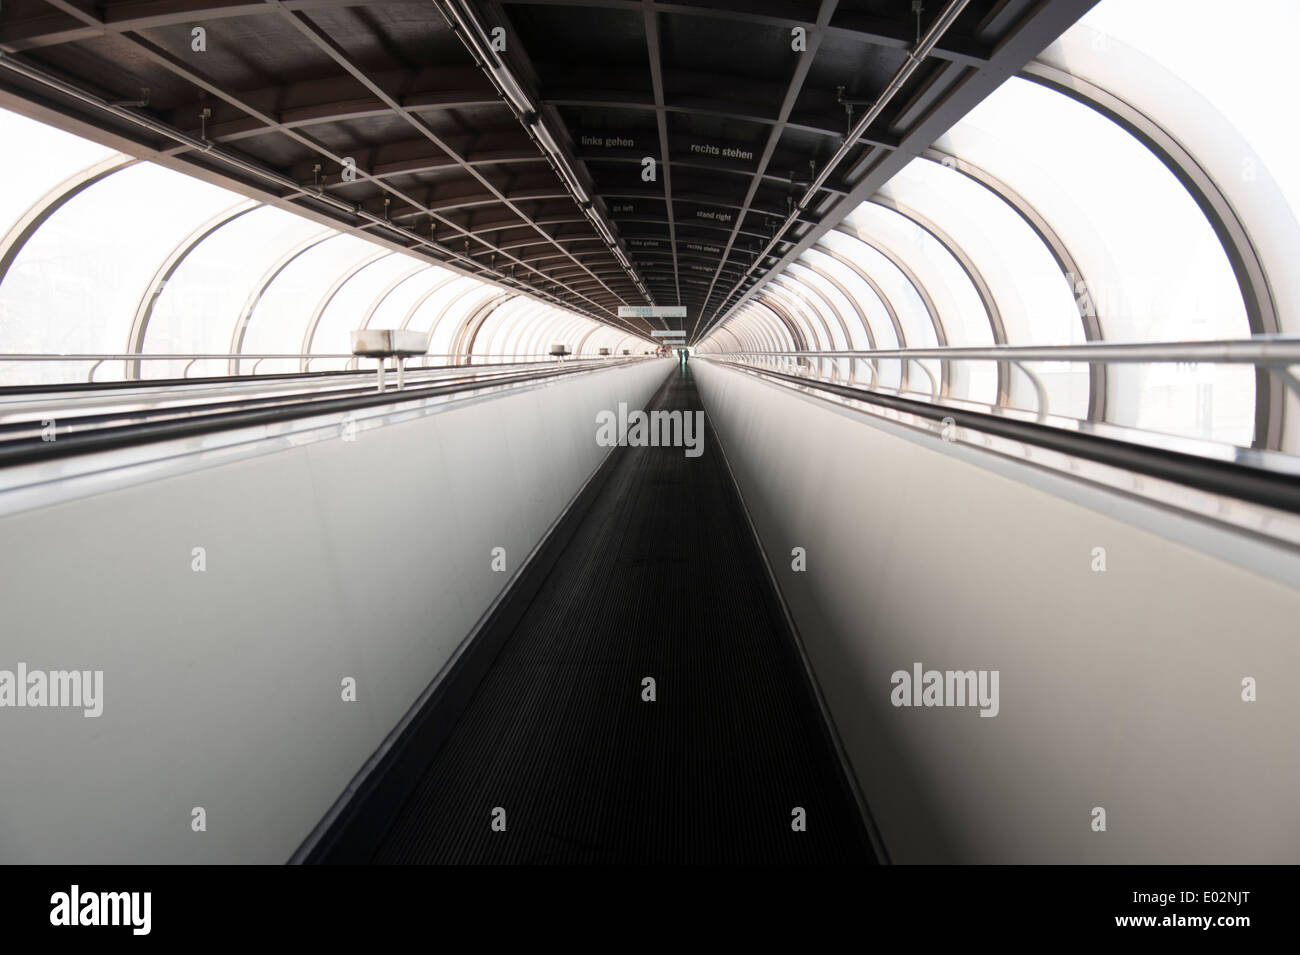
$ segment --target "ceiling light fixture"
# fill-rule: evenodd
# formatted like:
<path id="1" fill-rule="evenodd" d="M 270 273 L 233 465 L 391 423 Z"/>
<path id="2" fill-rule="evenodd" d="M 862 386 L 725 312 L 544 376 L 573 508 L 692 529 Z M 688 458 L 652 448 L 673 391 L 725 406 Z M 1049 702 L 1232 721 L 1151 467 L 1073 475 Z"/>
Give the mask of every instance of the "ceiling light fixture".
<path id="1" fill-rule="evenodd" d="M 471 5 L 463 0 L 434 0 L 435 4 L 456 34 L 462 39 L 500 94 L 513 108 L 519 121 L 551 163 L 559 177 L 602 239 L 647 300 L 651 300 L 634 268 L 623 254 L 610 225 L 596 207 L 577 172 L 538 109 L 508 66 L 492 47 L 487 28 Z"/>

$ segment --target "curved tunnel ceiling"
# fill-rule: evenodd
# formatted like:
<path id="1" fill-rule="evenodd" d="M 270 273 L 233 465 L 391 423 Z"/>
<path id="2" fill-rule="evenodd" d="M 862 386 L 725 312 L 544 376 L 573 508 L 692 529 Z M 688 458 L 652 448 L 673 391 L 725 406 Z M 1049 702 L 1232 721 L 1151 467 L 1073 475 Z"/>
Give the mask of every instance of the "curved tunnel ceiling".
<path id="1" fill-rule="evenodd" d="M 113 361 L 100 377 L 158 378 L 208 374 L 329 370 L 349 364 L 350 331 L 357 328 L 406 328 L 427 333 L 434 364 L 458 361 L 461 355 L 504 362 L 544 354 L 556 343 L 579 355 L 646 350 L 649 340 L 558 306 L 373 241 L 361 230 L 344 231 L 150 162 L 141 161 L 0 108 L 0 140 L 22 146 L 0 152 L 0 178 L 8 184 L 0 199 L 0 324 L 7 345 L 0 359 L 0 385 L 18 385 L 84 379 L 99 367 L 93 358 L 28 362 L 21 356 L 140 355 Z M 153 359 L 150 355 L 227 355 L 231 358 Z"/>
<path id="2" fill-rule="evenodd" d="M 1093 0 L 983 0 L 922 6 L 888 0 L 669 3 L 652 0 L 518 0 L 504 3 L 279 0 L 243 2 L 17 0 L 5 4 L 0 32 L 1 102 L 85 122 L 121 150 L 221 180 L 383 242 L 499 282 L 630 332 L 644 334 L 663 323 L 617 317 L 620 305 L 685 305 L 687 332 L 697 340 L 801 246 L 818 238 L 1085 12 Z M 937 40 L 904 81 L 893 85 L 921 36 L 935 28 Z"/>
<path id="3" fill-rule="evenodd" d="M 1294 7 L 1275 0 L 1252 0 L 1251 9 L 1280 28 L 1258 37 L 1242 21 L 1222 20 L 1212 0 L 1152 0 L 1140 7 L 1117 0 L 935 0 L 917 13 L 903 0 L 700 0 L 511 0 L 505 3 L 296 1 L 244 2 L 18 0 L 4 5 L 0 34 L 0 103 L 108 146 L 75 169 L 45 213 L 13 221 L 0 264 L 52 219 L 138 174 L 131 159 L 152 160 L 376 244 L 611 327 L 616 342 L 564 321 L 552 329 L 594 347 L 621 349 L 670 324 L 706 350 L 828 349 L 1179 340 L 1292 332 L 1300 291 L 1288 251 L 1300 246 L 1300 198 L 1284 124 L 1251 111 L 1256 100 L 1240 78 L 1265 74 L 1282 84 Z M 284 274 L 331 267 L 349 280 L 302 304 L 282 304 L 296 330 L 282 341 L 247 303 L 206 349 L 317 351 L 357 314 L 429 330 L 437 349 L 544 348 L 548 330 L 509 331 L 549 316 L 393 264 L 326 254 L 297 233 L 267 262 L 256 294 L 279 304 Z M 872 366 L 883 387 L 933 382 L 941 395 L 1025 407 L 1029 382 L 1008 365 L 929 361 Z M 1075 366 L 1048 384 L 1053 407 L 1088 421 L 1135 421 L 1152 406 L 1137 372 Z M 1278 447 L 1286 402 L 1277 379 L 1222 368 L 1214 381 L 1230 393 L 1213 431 L 1235 442 Z M 229 196 L 160 247 L 155 283 L 183 277 L 210 247 L 266 218 Z M 156 350 L 168 326 L 168 302 L 137 294 L 128 306 L 127 350 Z M 619 306 L 685 305 L 685 322 L 618 317 Z M 118 351 L 117 335 L 73 344 Z"/>
<path id="4" fill-rule="evenodd" d="M 1296 333 L 1300 287 L 1286 252 L 1300 246 L 1300 180 L 1290 159 L 1296 146 L 1293 129 L 1262 111 L 1255 92 L 1262 83 L 1286 83 L 1287 37 L 1300 27 L 1300 10 L 1275 0 L 1255 0 L 1248 10 L 1274 27 L 1268 38 L 1226 45 L 1212 27 L 1219 8 L 1209 0 L 1150 0 L 1139 9 L 1120 0 L 1102 1 L 832 226 L 810 232 L 699 342 L 704 351 L 842 350 L 846 334 L 852 348 L 1076 344 L 1087 341 L 1170 342 Z M 1179 384 L 1161 371 L 1059 363 L 1043 385 L 1053 410 L 1080 420 L 1119 423 L 1175 433 L 1208 433 L 1237 445 L 1275 448 L 1294 443 L 1295 422 L 1280 381 L 1265 370 L 1218 367 Z M 908 376 L 924 371 L 942 396 L 1018 408 L 1038 408 L 1033 380 L 1010 364 L 928 360 L 874 363 L 860 371 L 878 385 L 909 390 Z M 1213 420 L 1200 420 L 1196 396 L 1188 388 L 1214 391 Z M 1238 42 L 1251 32 L 1242 25 L 1220 24 Z M 787 326 L 784 342 L 771 336 L 774 314 Z"/>

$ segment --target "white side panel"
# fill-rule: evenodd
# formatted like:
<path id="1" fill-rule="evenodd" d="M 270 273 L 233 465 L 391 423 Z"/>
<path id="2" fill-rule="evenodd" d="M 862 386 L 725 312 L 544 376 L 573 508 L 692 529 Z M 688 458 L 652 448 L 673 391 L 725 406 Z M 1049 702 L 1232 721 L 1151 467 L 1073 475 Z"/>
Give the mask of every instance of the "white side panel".
<path id="1" fill-rule="evenodd" d="M 569 376 L 538 388 L 446 408 L 433 415 L 360 431 L 355 441 L 325 440 L 0 517 L 1 669 L 104 670 L 104 713 L 96 719 L 68 709 L 0 707 L 0 863 L 285 862 L 444 664 L 609 451 L 595 443 L 595 413 L 624 403 L 642 408 L 672 366 L 663 360 Z M 505 547 L 508 573 L 492 572 L 489 552 Z M 191 831 L 192 808 L 206 809 L 207 832 Z M 357 702 L 342 701 L 341 680 L 356 678 Z M 191 569 L 196 546 L 206 549 L 206 571 Z"/>
<path id="2" fill-rule="evenodd" d="M 1300 720 L 1299 591 L 1190 543 L 1219 534 L 1196 521 L 1097 490 L 1065 495 L 1032 469 L 984 467 L 981 452 L 944 446 L 939 437 L 908 437 L 895 428 L 702 360 L 693 364 L 708 413 L 731 463 L 871 810 L 894 861 L 1013 863 L 1247 863 L 1300 861 L 1300 770 L 1295 739 Z M 974 707 L 893 707 L 891 675 L 920 661 L 927 669 L 1000 670 L 999 715 L 982 719 Z M 1244 537 L 1239 550 L 1257 550 L 1255 566 L 1298 559 L 1293 553 Z M 807 548 L 807 572 L 792 572 L 790 553 L 795 546 Z M 1242 679 L 1258 681 L 1258 702 L 1242 702 Z M 1107 831 L 1091 830 L 1095 806 L 1106 809 Z M 1106 549 L 1107 571 L 1092 570 L 1096 547 Z M 1150 511 L 1150 520 L 1119 520 L 1135 508 Z"/>

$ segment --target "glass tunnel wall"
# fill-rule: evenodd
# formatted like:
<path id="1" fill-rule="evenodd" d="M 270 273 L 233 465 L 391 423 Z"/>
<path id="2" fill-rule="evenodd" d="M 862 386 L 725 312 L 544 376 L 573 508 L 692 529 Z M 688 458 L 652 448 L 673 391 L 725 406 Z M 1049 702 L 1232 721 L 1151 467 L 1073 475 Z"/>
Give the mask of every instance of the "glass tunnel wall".
<path id="1" fill-rule="evenodd" d="M 350 365 L 351 331 L 362 328 L 409 328 L 429 335 L 430 366 L 469 356 L 488 361 L 541 356 L 562 343 L 573 355 L 642 353 L 647 343 L 627 332 L 407 254 L 146 161 L 138 160 L 13 112 L 0 109 L 0 178 L 0 336 L 3 353 L 37 355 L 278 355 L 291 357 L 105 361 L 92 370 L 96 381 L 342 369 Z M 0 386 L 87 381 L 95 361 L 8 361 L 0 361 Z"/>
<path id="2" fill-rule="evenodd" d="M 1260 88 L 1288 89 L 1289 38 L 1300 30 L 1300 6 L 1283 0 L 1250 0 L 1254 12 L 1223 25 L 1215 0 L 1102 1 L 1025 69 L 990 95 L 927 150 L 732 312 L 700 344 L 704 352 L 922 348 L 940 346 L 1063 346 L 1094 342 L 1183 342 L 1300 333 L 1300 273 L 1291 265 L 1300 250 L 1300 173 L 1292 160 L 1300 148 L 1300 130 L 1271 110 Z M 1031 363 L 1046 389 L 1051 414 L 1236 444 L 1297 448 L 1300 410 L 1285 391 L 1249 365 Z M 1012 371 L 1001 381 L 996 362 L 955 360 L 925 363 L 947 398 L 1037 411 L 1037 397 L 1028 376 Z M 882 358 L 852 366 L 856 381 L 925 395 L 933 386 L 916 364 Z M 851 363 L 837 359 L 834 372 L 847 377 Z M 1275 421 L 1287 410 L 1285 437 Z"/>

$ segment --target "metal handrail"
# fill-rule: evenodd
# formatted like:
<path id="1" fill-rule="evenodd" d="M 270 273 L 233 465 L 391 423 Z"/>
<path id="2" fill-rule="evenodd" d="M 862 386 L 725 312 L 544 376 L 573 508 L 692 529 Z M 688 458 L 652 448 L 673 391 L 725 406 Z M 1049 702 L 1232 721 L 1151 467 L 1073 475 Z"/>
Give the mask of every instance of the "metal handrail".
<path id="1" fill-rule="evenodd" d="M 1148 363 L 1204 361 L 1208 362 L 1271 365 L 1300 364 L 1300 336 L 1262 335 L 1248 339 L 1161 343 L 1157 342 L 1124 343 L 1107 342 L 1054 346 L 1017 346 L 1013 345 L 822 351 L 751 351 L 731 353 L 705 352 L 700 354 L 709 357 L 766 356 L 791 357 L 949 359 L 1004 361 L 1124 362 Z"/>
<path id="2" fill-rule="evenodd" d="M 0 353 L 0 362 L 92 362 L 85 380 L 93 383 L 95 373 L 104 362 L 181 361 L 186 362 L 181 378 L 188 378 L 190 370 L 197 361 L 212 361 L 249 360 L 253 362 L 252 375 L 256 375 L 261 362 L 267 360 L 290 360 L 305 362 L 308 370 L 312 361 L 346 359 L 351 370 L 358 370 L 358 356 L 350 353 L 60 353 Z M 428 354 L 406 359 L 407 367 L 418 361 L 416 368 L 425 369 L 480 364 L 489 361 L 503 363 L 528 363 L 555 362 L 555 356 L 536 353 L 504 353 L 500 354 Z M 569 355 L 566 360 L 607 361 L 628 356 Z M 440 362 L 433 367 L 427 363 L 433 360 Z M 219 377 L 234 377 L 228 373 Z"/>
<path id="3" fill-rule="evenodd" d="M 1247 339 L 1186 342 L 1098 342 L 1076 345 L 1046 346 L 1018 346 L 1006 345 L 967 347 L 962 346 L 900 349 L 704 352 L 701 357 L 774 365 L 797 363 L 801 371 L 815 364 L 817 377 L 839 378 L 838 360 L 851 359 L 849 381 L 856 383 L 857 360 L 891 359 L 914 364 L 925 372 L 930 382 L 930 400 L 937 403 L 940 391 L 934 375 L 922 363 L 923 358 L 947 361 L 991 361 L 1012 364 L 1027 377 L 1035 391 L 1038 420 L 1044 420 L 1049 416 L 1048 392 L 1041 378 L 1025 363 L 1032 362 L 1107 364 L 1127 363 L 1136 364 L 1244 364 L 1262 368 L 1275 375 L 1300 398 L 1300 380 L 1290 368 L 1300 364 L 1300 336 L 1262 335 Z M 896 389 L 876 383 L 876 371 L 872 369 L 872 387 L 902 393 Z M 836 360 L 828 376 L 822 365 L 828 358 Z"/>

